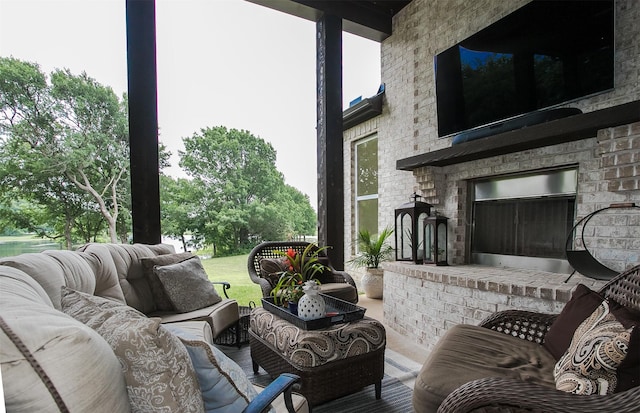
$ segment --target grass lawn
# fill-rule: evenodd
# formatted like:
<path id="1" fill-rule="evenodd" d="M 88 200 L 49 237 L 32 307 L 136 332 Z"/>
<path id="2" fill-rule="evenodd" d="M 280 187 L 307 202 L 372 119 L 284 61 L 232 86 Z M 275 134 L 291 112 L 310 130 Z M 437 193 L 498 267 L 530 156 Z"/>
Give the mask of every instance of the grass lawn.
<path id="1" fill-rule="evenodd" d="M 257 306 L 261 306 L 261 300 L 262 294 L 259 286 L 251 281 L 247 269 L 247 264 L 248 254 L 243 255 L 227 257 L 204 259 L 202 261 L 204 267 L 211 281 L 225 281 L 230 283 L 231 287 L 228 291 L 229 297 L 236 300 L 240 306 L 248 306 L 250 301 L 254 301 Z M 217 291 L 222 295 L 222 287 L 216 286 Z"/>

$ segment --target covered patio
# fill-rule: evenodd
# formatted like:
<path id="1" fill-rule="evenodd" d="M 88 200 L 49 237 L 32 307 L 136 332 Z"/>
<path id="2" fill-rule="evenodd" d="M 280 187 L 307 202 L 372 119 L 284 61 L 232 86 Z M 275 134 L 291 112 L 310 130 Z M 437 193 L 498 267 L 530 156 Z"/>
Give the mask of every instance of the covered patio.
<path id="1" fill-rule="evenodd" d="M 329 253 L 336 268 L 344 269 L 344 211 L 345 205 L 344 192 L 343 131 L 342 82 L 342 30 L 380 42 L 392 34 L 392 17 L 411 1 L 378 1 L 344 2 L 304 0 L 281 1 L 277 2 L 256 0 L 252 2 L 316 22 L 317 131 L 318 191 L 318 241 L 320 245 L 334 245 Z M 126 23 L 127 37 L 130 148 L 133 237 L 134 242 L 154 244 L 161 240 L 159 181 L 156 55 L 155 1 L 126 0 L 127 19 Z"/>

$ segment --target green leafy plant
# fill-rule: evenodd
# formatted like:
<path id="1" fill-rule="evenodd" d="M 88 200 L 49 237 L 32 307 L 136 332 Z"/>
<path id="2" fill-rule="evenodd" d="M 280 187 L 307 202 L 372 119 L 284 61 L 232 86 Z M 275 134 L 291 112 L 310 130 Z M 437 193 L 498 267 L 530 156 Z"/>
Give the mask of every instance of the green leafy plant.
<path id="1" fill-rule="evenodd" d="M 289 302 L 297 302 L 304 294 L 303 288 L 304 283 L 311 280 L 320 284 L 316 277 L 324 272 L 327 267 L 319 262 L 319 254 L 329 247 L 319 247 L 315 244 L 310 243 L 305 248 L 301 254 L 290 247 L 286 252 L 280 251 L 275 251 L 276 254 L 286 257 L 289 265 L 289 268 L 281 273 L 279 280 L 270 293 L 274 298 L 275 305 L 283 305 Z"/>
<path id="2" fill-rule="evenodd" d="M 393 229 L 389 228 L 384 228 L 377 237 L 373 237 L 366 229 L 360 230 L 358 234 L 358 243 L 360 254 L 353 259 L 349 261 L 358 267 L 371 268 L 378 268 L 380 263 L 388 260 L 392 257 L 393 248 L 385 242 L 393 234 Z"/>

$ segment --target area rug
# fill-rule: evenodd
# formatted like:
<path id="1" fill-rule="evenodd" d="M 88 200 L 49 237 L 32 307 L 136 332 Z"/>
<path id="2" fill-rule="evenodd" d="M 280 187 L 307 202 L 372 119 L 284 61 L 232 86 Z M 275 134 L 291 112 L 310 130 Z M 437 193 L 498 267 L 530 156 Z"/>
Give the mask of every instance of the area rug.
<path id="1" fill-rule="evenodd" d="M 413 412 L 411 400 L 414 383 L 421 366 L 415 362 L 389 349 L 385 349 L 385 373 L 382 383 L 382 396 L 381 400 L 376 400 L 374 386 L 370 385 L 358 392 L 320 405 L 313 408 L 313 413 L 408 413 Z M 245 345 L 240 348 L 228 346 L 216 346 L 240 365 L 252 382 L 256 384 L 267 385 L 273 380 L 261 367 L 257 375 L 253 373 L 249 345 Z"/>

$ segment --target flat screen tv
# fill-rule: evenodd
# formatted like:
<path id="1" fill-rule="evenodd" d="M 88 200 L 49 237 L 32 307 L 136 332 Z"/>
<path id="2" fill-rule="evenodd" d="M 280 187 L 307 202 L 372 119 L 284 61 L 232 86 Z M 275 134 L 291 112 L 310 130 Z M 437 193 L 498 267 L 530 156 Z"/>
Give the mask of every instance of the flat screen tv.
<path id="1" fill-rule="evenodd" d="M 556 106 L 580 98 L 612 89 L 614 85 L 614 0 L 596 1 L 546 1 L 535 0 L 436 56 L 435 62 L 438 132 L 440 137 L 490 124 L 494 122 Z"/>

